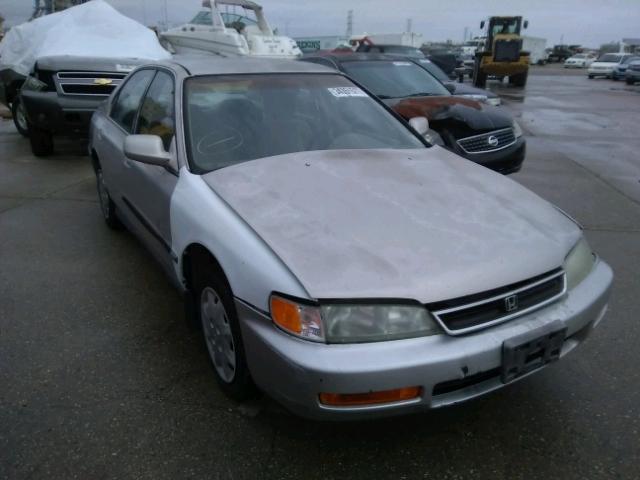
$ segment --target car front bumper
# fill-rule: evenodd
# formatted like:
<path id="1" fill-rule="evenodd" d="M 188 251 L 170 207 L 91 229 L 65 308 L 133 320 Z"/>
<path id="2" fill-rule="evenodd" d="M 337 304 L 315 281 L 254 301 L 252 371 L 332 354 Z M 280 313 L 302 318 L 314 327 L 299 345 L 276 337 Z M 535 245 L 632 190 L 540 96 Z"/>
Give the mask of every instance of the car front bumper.
<path id="1" fill-rule="evenodd" d="M 628 69 L 625 73 L 624 79 L 631 80 L 635 82 L 640 82 L 640 70 L 632 70 Z"/>
<path id="2" fill-rule="evenodd" d="M 107 97 L 101 96 L 88 96 L 84 97 L 62 96 L 56 92 L 22 91 L 21 96 L 29 123 L 41 129 L 46 130 L 56 135 L 87 136 L 92 114 Z"/>
<path id="3" fill-rule="evenodd" d="M 454 153 L 497 172 L 504 174 L 514 173 L 520 170 L 526 154 L 526 142 L 523 136 L 516 139 L 516 142 L 508 147 L 496 151 L 481 153 L 466 153 L 457 143 L 453 149 Z"/>
<path id="4" fill-rule="evenodd" d="M 564 356 L 582 342 L 605 315 L 613 274 L 606 262 L 598 261 L 589 276 L 556 303 L 506 323 L 470 334 L 456 337 L 443 334 L 413 339 L 360 344 L 332 345 L 309 342 L 289 335 L 276 328 L 266 314 L 259 312 L 241 301 L 236 301 L 249 368 L 255 383 L 264 391 L 298 415 L 316 419 L 337 420 L 358 419 L 411 413 L 462 402 L 505 386 L 501 381 L 502 351 L 504 342 L 526 333 L 542 332 L 552 325 L 561 325 L 567 329 L 560 355 Z M 402 402 L 356 407 L 329 407 L 319 403 L 319 393 L 358 393 L 382 391 L 420 385 L 422 393 L 417 399 Z"/>
<path id="5" fill-rule="evenodd" d="M 602 76 L 609 77 L 612 75 L 613 71 L 613 67 L 604 69 L 589 67 L 587 71 L 588 75 L 593 76 Z"/>

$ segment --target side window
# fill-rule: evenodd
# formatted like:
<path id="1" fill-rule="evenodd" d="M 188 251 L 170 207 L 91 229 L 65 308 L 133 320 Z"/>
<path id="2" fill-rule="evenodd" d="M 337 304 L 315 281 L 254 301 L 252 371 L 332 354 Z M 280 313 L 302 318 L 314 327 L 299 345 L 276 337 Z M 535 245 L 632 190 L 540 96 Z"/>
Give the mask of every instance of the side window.
<path id="1" fill-rule="evenodd" d="M 159 71 L 151 84 L 143 102 L 138 119 L 136 133 L 141 134 L 148 134 L 160 136 L 165 148 L 168 152 L 175 131 L 174 120 L 174 85 L 172 77 L 165 72 Z"/>
<path id="2" fill-rule="evenodd" d="M 143 95 L 149 83 L 155 74 L 155 70 L 142 70 L 137 72 L 130 78 L 126 82 L 121 88 L 113 106 L 110 115 L 112 119 L 128 132 L 132 133 L 136 115 Z"/>

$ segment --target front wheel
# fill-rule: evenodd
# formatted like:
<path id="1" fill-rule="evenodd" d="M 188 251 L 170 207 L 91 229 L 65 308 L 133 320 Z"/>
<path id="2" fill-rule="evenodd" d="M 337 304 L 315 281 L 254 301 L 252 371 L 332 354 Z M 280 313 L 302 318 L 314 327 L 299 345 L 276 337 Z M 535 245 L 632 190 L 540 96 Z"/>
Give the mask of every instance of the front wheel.
<path id="1" fill-rule="evenodd" d="M 11 105 L 11 111 L 14 124 L 18 132 L 24 137 L 29 137 L 29 128 L 24 107 L 18 96 L 17 96 Z"/>
<path id="2" fill-rule="evenodd" d="M 634 80 L 631 78 L 626 78 L 625 81 L 627 85 L 632 85 L 634 84 Z"/>
<path id="3" fill-rule="evenodd" d="M 213 269 L 207 269 L 201 279 L 197 279 L 196 294 L 196 301 L 205 344 L 218 384 L 225 394 L 236 401 L 243 401 L 255 396 L 256 388 L 250 376 L 244 351 L 239 322 L 230 288 L 220 275 L 213 273 Z"/>
<path id="4" fill-rule="evenodd" d="M 588 79 L 594 79 L 594 75 L 588 75 Z"/>
<path id="5" fill-rule="evenodd" d="M 38 128 L 32 125 L 29 125 L 29 138 L 32 152 L 35 156 L 40 157 L 51 155 L 53 152 L 54 146 L 52 132 Z"/>

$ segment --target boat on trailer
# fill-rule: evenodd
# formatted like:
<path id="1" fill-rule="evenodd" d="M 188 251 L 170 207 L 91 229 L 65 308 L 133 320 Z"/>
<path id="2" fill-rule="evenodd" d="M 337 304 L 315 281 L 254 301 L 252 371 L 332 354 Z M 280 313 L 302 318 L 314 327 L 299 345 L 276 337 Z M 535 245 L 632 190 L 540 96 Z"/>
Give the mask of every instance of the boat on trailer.
<path id="1" fill-rule="evenodd" d="M 178 53 L 210 52 L 226 56 L 250 56 L 274 58 L 295 58 L 301 56 L 302 52 L 292 38 L 275 34 L 266 19 L 261 5 L 247 0 L 204 0 L 202 9 L 189 23 L 168 30 L 160 34 L 161 41 L 171 51 Z"/>

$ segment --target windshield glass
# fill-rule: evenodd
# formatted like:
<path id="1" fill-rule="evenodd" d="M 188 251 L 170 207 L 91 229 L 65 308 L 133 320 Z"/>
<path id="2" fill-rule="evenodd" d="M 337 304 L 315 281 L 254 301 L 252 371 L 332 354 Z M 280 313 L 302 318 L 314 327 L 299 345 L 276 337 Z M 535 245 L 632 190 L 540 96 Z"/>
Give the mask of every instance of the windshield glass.
<path id="1" fill-rule="evenodd" d="M 449 82 L 451 81 L 444 71 L 439 68 L 436 64 L 427 59 L 418 59 L 418 63 L 432 75 L 442 82 Z"/>
<path id="2" fill-rule="evenodd" d="M 516 18 L 503 18 L 499 19 L 492 19 L 491 32 L 492 36 L 503 34 L 515 34 L 519 33 L 519 29 L 520 19 Z"/>
<path id="3" fill-rule="evenodd" d="M 584 54 L 577 54 L 572 57 L 576 59 L 581 59 L 586 58 L 586 55 Z"/>
<path id="4" fill-rule="evenodd" d="M 610 54 L 601 55 L 598 59 L 599 62 L 611 62 L 615 63 L 619 62 L 622 57 L 620 56 L 622 55 Z"/>
<path id="5" fill-rule="evenodd" d="M 223 12 L 221 16 L 226 27 L 229 28 L 233 28 L 239 31 L 243 29 L 247 26 L 254 25 L 258 24 L 257 20 L 247 15 L 241 15 L 234 13 Z"/>
<path id="6" fill-rule="evenodd" d="M 425 70 L 414 63 L 409 61 L 356 61 L 352 62 L 346 62 L 342 64 L 345 71 L 381 99 L 400 98 L 412 96 L 446 96 L 450 95 L 449 91 L 435 78 Z"/>
<path id="7" fill-rule="evenodd" d="M 186 135 L 191 166 L 194 173 L 203 173 L 254 159 L 302 151 L 352 149 L 405 149 L 424 148 L 424 144 L 390 113 L 345 77 L 338 75 L 290 74 L 257 74 L 253 75 L 229 75 L 194 77 L 187 80 L 185 86 Z"/>

